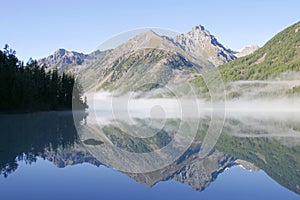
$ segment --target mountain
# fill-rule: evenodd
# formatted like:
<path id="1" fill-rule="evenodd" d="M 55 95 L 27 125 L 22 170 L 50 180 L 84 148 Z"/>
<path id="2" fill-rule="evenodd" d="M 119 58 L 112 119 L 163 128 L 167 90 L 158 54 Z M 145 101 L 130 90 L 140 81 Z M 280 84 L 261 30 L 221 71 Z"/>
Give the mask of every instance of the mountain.
<path id="1" fill-rule="evenodd" d="M 179 35 L 173 38 L 157 35 L 152 29 L 138 35 L 117 47 L 107 54 L 100 60 L 85 68 L 79 73 L 82 78 L 82 85 L 89 90 L 93 88 L 97 90 L 116 91 L 120 94 L 130 91 L 147 91 L 159 88 L 165 85 L 179 84 L 192 79 L 196 76 L 200 75 L 202 69 L 208 68 L 212 68 L 229 61 L 236 59 L 232 51 L 227 49 L 217 41 L 215 37 L 211 35 L 203 26 L 197 26 L 187 33 Z"/>
<path id="2" fill-rule="evenodd" d="M 255 45 L 250 45 L 248 46 L 247 46 L 241 49 L 234 54 L 237 58 L 239 58 L 245 56 L 246 56 L 253 53 L 254 52 L 259 49 L 259 46 Z"/>
<path id="3" fill-rule="evenodd" d="M 217 66 L 233 60 L 236 58 L 233 51 L 229 49 L 226 49 L 223 45 L 218 42 L 216 38 L 212 35 L 211 35 L 209 31 L 205 29 L 202 25 L 199 25 L 194 27 L 191 31 L 187 32 L 188 33 L 181 34 L 175 37 L 174 40 L 181 48 L 190 54 L 191 54 L 197 57 L 195 58 L 202 59 L 206 59 L 211 62 L 214 66 Z"/>
<path id="4" fill-rule="evenodd" d="M 47 69 L 50 70 L 57 68 L 60 73 L 64 72 L 71 71 L 76 73 L 86 66 L 90 65 L 92 63 L 96 60 L 98 60 L 102 58 L 108 51 L 101 51 L 97 50 L 90 53 L 91 54 L 86 54 L 80 53 L 73 51 L 68 51 L 64 49 L 59 49 L 56 51 L 51 55 L 45 58 L 40 59 L 38 60 L 38 64 L 42 66 L 46 66 Z"/>
<path id="5" fill-rule="evenodd" d="M 119 93 L 124 93 L 130 90 L 138 90 L 147 91 L 155 89 L 165 85 L 182 82 L 193 79 L 201 74 L 201 70 L 205 68 L 212 68 L 218 66 L 224 81 L 255 80 L 286 79 L 281 77 L 282 73 L 289 73 L 295 76 L 293 72 L 299 71 L 300 61 L 300 46 L 299 42 L 300 38 L 299 23 L 297 23 L 279 33 L 269 41 L 261 48 L 254 46 L 248 46 L 236 52 L 226 48 L 212 35 L 201 25 L 192 28 L 189 32 L 173 37 L 160 36 L 151 30 L 140 34 L 112 50 L 103 52 L 97 51 L 87 54 L 72 52 L 61 49 L 57 51 L 52 55 L 46 58 L 39 60 L 39 63 L 50 67 L 48 69 L 58 68 L 60 72 L 65 71 L 73 71 L 79 74 L 84 88 L 88 91 L 92 89 L 112 91 L 118 90 Z M 300 90 L 300 88 L 293 85 L 293 88 L 289 88 L 289 93 L 294 93 Z"/>
<path id="6" fill-rule="evenodd" d="M 84 69 L 80 73 L 80 77 L 84 77 L 83 88 L 94 88 L 111 91 L 116 90 L 120 93 L 136 90 L 149 90 L 160 87 L 169 83 L 175 82 L 180 83 L 181 81 L 193 78 L 195 74 L 198 74 L 198 70 L 205 66 L 212 67 L 212 64 L 205 60 L 198 64 L 192 62 L 187 53 L 185 52 L 172 41 L 169 38 L 160 36 L 151 30 L 140 34 L 114 49 L 101 60 Z"/>
<path id="7" fill-rule="evenodd" d="M 116 91 L 120 94 L 130 91 L 147 91 L 156 89 L 166 85 L 179 84 L 192 79 L 200 75 L 202 70 L 206 68 L 210 69 L 235 59 L 235 52 L 226 48 L 207 30 L 203 26 L 199 25 L 192 28 L 189 32 L 173 37 L 162 36 L 150 30 L 140 34 L 111 50 L 103 51 L 98 50 L 88 54 L 80 53 L 63 49 L 59 49 L 49 56 L 38 60 L 38 64 L 46 66 L 49 71 L 57 67 L 59 73 L 70 71 L 79 75 L 79 79 L 83 86 L 86 92 L 96 88 L 96 90 Z"/>
<path id="8" fill-rule="evenodd" d="M 264 45 L 264 46 L 248 56 L 242 57 L 231 62 L 223 65 L 219 67 L 221 73 L 225 81 L 250 80 L 264 80 L 273 79 L 279 76 L 281 73 L 289 71 L 295 72 L 300 70 L 300 21 L 282 31 L 276 35 Z"/>

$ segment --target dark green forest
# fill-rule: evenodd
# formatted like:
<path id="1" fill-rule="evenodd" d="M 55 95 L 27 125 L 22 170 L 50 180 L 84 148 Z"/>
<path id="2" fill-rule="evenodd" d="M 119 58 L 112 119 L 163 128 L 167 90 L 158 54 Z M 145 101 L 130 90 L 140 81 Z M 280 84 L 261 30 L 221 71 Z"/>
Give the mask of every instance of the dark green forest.
<path id="1" fill-rule="evenodd" d="M 82 93 L 82 87 L 75 82 L 75 76 L 71 73 L 59 75 L 57 70 L 48 71 L 43 67 L 39 66 L 36 61 L 31 60 L 25 66 L 16 56 L 16 52 L 11 49 L 6 45 L 4 49 L 0 51 L 0 92 L 1 96 L 0 101 L 0 112 L 4 113 L 13 112 L 28 112 L 54 110 L 68 110 L 72 109 L 72 101 L 75 103 L 77 108 L 83 109 L 87 108 L 87 104 L 81 99 Z"/>

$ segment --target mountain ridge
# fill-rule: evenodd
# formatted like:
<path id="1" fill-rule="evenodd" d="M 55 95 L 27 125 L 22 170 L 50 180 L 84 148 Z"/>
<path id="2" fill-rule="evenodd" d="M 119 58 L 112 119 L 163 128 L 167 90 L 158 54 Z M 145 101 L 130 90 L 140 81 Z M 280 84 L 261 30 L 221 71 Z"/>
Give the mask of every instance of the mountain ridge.
<path id="1" fill-rule="evenodd" d="M 189 80 L 194 76 L 201 76 L 201 70 L 218 66 L 224 81 L 253 80 L 269 80 L 278 77 L 281 73 L 289 71 L 297 71 L 300 65 L 299 22 L 277 34 L 262 47 L 254 46 L 247 46 L 239 51 L 233 51 L 224 47 L 214 36 L 201 25 L 196 26 L 190 31 L 171 38 L 166 36 L 160 36 L 151 29 L 134 37 L 114 49 L 102 54 L 97 58 L 89 60 L 89 62 L 83 62 L 79 58 L 86 60 L 87 55 L 70 52 L 75 56 L 71 63 L 87 63 L 83 66 L 79 64 L 76 69 L 76 73 L 85 78 L 84 87 L 90 89 L 96 87 L 96 90 L 106 90 L 110 91 L 118 89 L 128 92 L 128 88 L 146 84 L 140 80 L 151 79 L 152 82 L 157 82 L 162 85 L 173 83 L 177 80 L 182 81 Z M 60 50 L 58 55 L 71 55 Z M 69 65 L 69 69 L 71 68 L 70 59 L 63 60 Z M 148 88 L 148 90 L 155 89 L 154 84 Z M 183 74 L 189 74 L 189 76 L 180 76 Z M 292 89 L 293 94 L 298 89 Z M 157 49 L 153 52 L 149 49 Z M 144 66 L 143 71 L 140 66 Z"/>
<path id="2" fill-rule="evenodd" d="M 226 48 L 221 44 L 217 40 L 214 36 L 201 25 L 199 25 L 192 28 L 189 32 L 173 37 L 162 36 L 149 29 L 145 32 L 141 33 L 118 46 L 114 49 L 120 49 L 119 52 L 128 52 L 134 49 L 135 50 L 142 48 L 157 48 L 172 51 L 174 49 L 185 57 L 190 57 L 186 54 L 192 54 L 194 58 L 188 58 L 201 65 L 210 65 L 217 66 L 231 60 L 235 59 L 234 52 Z M 89 54 L 85 54 L 73 51 L 69 51 L 64 49 L 59 49 L 47 57 L 38 60 L 38 64 L 46 66 L 51 70 L 57 68 L 60 72 L 67 71 L 78 73 L 85 67 L 89 67 L 100 61 L 108 53 L 113 53 L 114 50 L 101 51 L 97 50 L 92 52 Z M 186 45 L 185 45 L 183 41 L 188 41 L 192 42 Z M 203 46 L 198 49 L 197 45 L 202 44 Z M 206 59 L 207 55 L 211 55 L 209 59 Z M 122 56 L 117 53 L 116 57 Z M 204 49 L 209 46 L 211 48 Z M 209 61 L 212 64 L 208 64 Z M 194 38 L 190 36 L 195 36 Z M 131 45 L 127 44 L 131 43 Z"/>
<path id="3" fill-rule="evenodd" d="M 103 51 L 97 50 L 92 52 L 88 54 L 81 53 L 74 51 L 69 51 L 65 49 L 61 48 L 57 50 L 52 54 L 46 57 L 42 58 L 37 61 L 40 66 L 44 66 L 47 70 L 52 70 L 56 68 L 59 72 L 59 73 L 72 71 L 70 72 L 76 73 L 86 66 L 88 66 L 88 65 L 96 60 L 101 59 L 104 55 L 110 51 L 111 50 Z"/>
<path id="4" fill-rule="evenodd" d="M 178 85 L 200 75 L 202 70 L 208 70 L 218 66 L 223 63 L 230 61 L 236 58 L 231 50 L 227 49 L 217 41 L 217 39 L 207 31 L 202 25 L 195 27 L 187 33 L 173 37 L 161 36 L 150 29 L 133 37 L 126 42 L 118 46 L 100 60 L 93 63 L 79 72 L 79 77 L 82 77 L 82 85 L 89 91 L 96 89 L 96 91 L 102 90 L 110 92 L 117 91 L 115 94 L 123 94 L 132 91 L 139 91 L 141 89 L 148 93 L 151 90 L 155 90 L 166 85 L 174 84 Z"/>

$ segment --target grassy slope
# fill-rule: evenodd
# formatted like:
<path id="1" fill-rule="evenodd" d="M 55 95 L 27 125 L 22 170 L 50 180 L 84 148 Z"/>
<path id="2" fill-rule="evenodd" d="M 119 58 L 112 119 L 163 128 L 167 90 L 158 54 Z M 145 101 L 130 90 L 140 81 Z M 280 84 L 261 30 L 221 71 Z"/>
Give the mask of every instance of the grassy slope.
<path id="1" fill-rule="evenodd" d="M 224 81 L 249 80 L 263 80 L 272 79 L 276 77 L 281 73 L 287 71 L 300 71 L 300 21 L 279 33 L 270 40 L 261 48 L 252 54 L 235 60 L 231 62 L 225 64 L 219 67 L 221 73 Z"/>

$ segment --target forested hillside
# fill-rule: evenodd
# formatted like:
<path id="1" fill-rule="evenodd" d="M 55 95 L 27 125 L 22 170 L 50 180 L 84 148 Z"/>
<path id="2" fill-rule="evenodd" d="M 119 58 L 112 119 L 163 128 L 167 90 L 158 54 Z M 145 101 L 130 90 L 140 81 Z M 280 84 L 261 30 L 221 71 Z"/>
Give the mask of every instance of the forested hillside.
<path id="1" fill-rule="evenodd" d="M 263 80 L 272 79 L 276 77 L 281 73 L 287 71 L 300 71 L 300 21 L 284 30 L 276 35 L 264 45 L 264 46 L 248 56 L 242 57 L 231 62 L 225 64 L 219 67 L 221 73 L 224 81 L 249 80 Z"/>
<path id="2" fill-rule="evenodd" d="M 47 110 L 61 110 L 72 109 L 72 100 L 82 108 L 84 109 L 87 105 L 81 100 L 82 90 L 80 85 L 75 85 L 73 94 L 73 87 L 75 83 L 75 77 L 71 74 L 64 74 L 59 77 L 57 70 L 46 72 L 44 68 L 39 66 L 36 61 L 30 61 L 25 65 L 16 57 L 15 52 L 6 45 L 3 51 L 0 50 L 0 92 L 1 96 L 0 101 L 0 112 L 29 112 Z"/>

